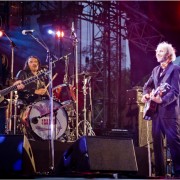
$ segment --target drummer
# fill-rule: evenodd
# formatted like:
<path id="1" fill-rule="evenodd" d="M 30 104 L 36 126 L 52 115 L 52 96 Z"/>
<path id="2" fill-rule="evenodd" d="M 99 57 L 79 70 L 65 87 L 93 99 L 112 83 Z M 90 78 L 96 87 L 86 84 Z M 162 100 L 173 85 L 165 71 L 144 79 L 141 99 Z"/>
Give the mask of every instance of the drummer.
<path id="1" fill-rule="evenodd" d="M 23 101 L 26 105 L 28 105 L 36 101 L 38 101 L 42 99 L 43 97 L 47 97 L 47 93 L 48 93 L 47 89 L 45 85 L 46 84 L 44 80 L 40 80 L 43 78 L 41 78 L 26 85 L 24 89 L 23 90 L 19 90 L 18 93 L 19 99 Z M 16 78 L 19 80 L 23 80 L 33 76 L 37 75 L 39 70 L 41 69 L 41 64 L 39 58 L 35 56 L 29 56 L 26 61 L 24 66 L 23 70 L 21 70 L 17 73 Z"/>

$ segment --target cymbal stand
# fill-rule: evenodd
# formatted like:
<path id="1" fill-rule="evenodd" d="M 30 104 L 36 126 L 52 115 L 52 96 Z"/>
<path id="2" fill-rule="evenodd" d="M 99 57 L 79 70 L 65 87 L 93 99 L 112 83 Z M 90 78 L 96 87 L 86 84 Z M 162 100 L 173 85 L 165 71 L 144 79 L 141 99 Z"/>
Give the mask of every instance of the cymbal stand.
<path id="1" fill-rule="evenodd" d="M 69 84 L 68 73 L 68 68 L 69 60 L 69 56 L 66 56 L 65 59 L 65 72 L 63 82 L 65 84 Z"/>
<path id="2" fill-rule="evenodd" d="M 82 90 L 83 88 L 84 102 L 84 106 L 83 110 L 84 116 L 84 127 L 83 125 L 84 132 L 83 130 L 84 133 L 82 134 L 87 135 L 86 129 L 87 127 L 86 128 L 87 118 L 87 107 L 86 103 L 87 105 L 86 101 L 87 97 L 86 99 L 87 91 L 87 85 L 86 87 L 87 83 L 87 78 L 85 76 L 84 74 L 83 80 L 83 84 L 84 82 L 83 86 Z"/>
<path id="3" fill-rule="evenodd" d="M 91 77 L 90 75 L 88 79 L 89 91 L 90 104 L 90 108 L 89 112 L 90 110 L 89 121 L 91 125 L 92 123 L 92 114 L 93 116 L 92 112 L 93 114 L 92 105 L 92 92 L 91 81 Z"/>
<path id="4" fill-rule="evenodd" d="M 13 118 L 14 122 L 14 126 L 13 133 L 15 136 L 16 132 L 16 128 L 17 116 L 17 108 L 18 96 L 17 91 L 13 92 L 15 93 L 14 104 L 14 120 Z"/>
<path id="5" fill-rule="evenodd" d="M 87 89 L 88 89 L 87 85 L 89 77 L 86 77 L 86 74 L 84 74 L 83 81 L 84 85 L 83 83 L 83 86 L 82 90 L 83 88 L 84 102 L 84 110 L 83 108 L 84 115 L 84 119 L 78 123 L 78 126 L 81 127 L 80 125 L 83 123 L 83 133 L 81 134 L 80 135 L 81 131 L 79 132 L 79 136 L 84 135 L 82 136 L 89 135 L 94 136 L 95 134 L 93 130 L 92 131 L 91 122 L 91 116 L 88 122 L 87 115 Z M 92 102 L 90 102 L 91 106 L 92 108 Z M 90 81 L 89 82 L 90 84 Z"/>
<path id="6" fill-rule="evenodd" d="M 78 39 L 74 29 L 74 22 L 72 22 L 71 35 L 72 40 L 73 38 L 73 45 L 75 48 L 74 47 L 75 55 L 75 67 L 76 83 L 76 139 L 78 139 L 79 131 L 78 133 L 78 128 L 79 114 L 78 104 L 79 96 L 78 98 L 79 89 L 78 91 L 79 86 L 78 83 L 79 85 L 78 74 L 78 48 L 77 43 L 78 45 Z"/>
<path id="7" fill-rule="evenodd" d="M 13 83 L 14 77 L 13 75 L 14 71 L 14 49 L 16 46 L 14 42 L 13 42 L 5 32 L 2 33 L 7 37 L 10 42 L 11 46 L 11 79 L 10 83 L 12 81 Z M 8 130 L 8 133 L 12 131 L 12 109 L 13 93 L 11 90 L 10 95 L 9 109 L 8 114 L 9 112 L 8 117 L 9 118 L 7 128 L 8 128 L 7 132 Z M 10 85 L 12 85 L 11 83 Z"/>

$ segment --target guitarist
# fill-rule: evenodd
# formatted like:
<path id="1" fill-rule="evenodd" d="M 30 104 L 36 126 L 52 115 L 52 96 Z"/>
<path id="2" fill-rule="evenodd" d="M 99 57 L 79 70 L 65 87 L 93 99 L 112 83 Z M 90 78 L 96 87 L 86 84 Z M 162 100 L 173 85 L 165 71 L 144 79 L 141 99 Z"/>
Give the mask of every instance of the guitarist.
<path id="1" fill-rule="evenodd" d="M 160 65 L 154 68 L 151 75 L 148 80 L 144 85 L 143 90 L 142 102 L 145 103 L 150 100 L 155 102 L 157 105 L 156 111 L 152 117 L 152 133 L 154 153 L 155 163 L 155 172 L 156 176 L 165 176 L 166 172 L 165 173 L 164 151 L 164 147 L 163 140 L 166 136 L 167 144 L 169 147 L 171 155 L 174 170 L 174 174 L 175 178 L 180 178 L 180 66 L 174 65 L 173 62 L 176 58 L 175 50 L 172 45 L 166 42 L 163 42 L 157 45 L 156 52 L 156 57 L 157 61 Z M 163 96 L 160 94 L 154 95 L 152 90 L 158 88 L 161 83 L 168 83 L 171 87 L 169 91 Z"/>
<path id="2" fill-rule="evenodd" d="M 23 90 L 19 91 L 18 90 L 19 99 L 20 99 L 27 105 L 28 105 L 36 101 L 41 100 L 41 99 L 43 96 L 47 96 L 47 90 L 45 87 L 45 82 L 41 80 L 38 79 L 37 81 L 34 81 L 28 84 Z M 26 79 L 33 76 L 37 75 L 39 70 L 40 70 L 41 66 L 39 58 L 35 56 L 31 56 L 29 57 L 28 57 L 25 63 L 24 68 L 24 69 L 19 71 L 16 76 L 17 79 L 22 80 Z"/>

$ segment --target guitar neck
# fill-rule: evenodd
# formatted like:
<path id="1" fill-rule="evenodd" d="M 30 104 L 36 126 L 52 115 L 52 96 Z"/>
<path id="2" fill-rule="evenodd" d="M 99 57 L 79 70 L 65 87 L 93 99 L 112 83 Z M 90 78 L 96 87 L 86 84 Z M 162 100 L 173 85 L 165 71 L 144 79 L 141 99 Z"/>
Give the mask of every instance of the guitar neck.
<path id="1" fill-rule="evenodd" d="M 11 86 L 0 91 L 0 96 L 4 96 L 11 92 L 12 91 L 18 90 L 17 89 L 17 85 L 12 85 L 14 86 Z M 44 74 L 44 72 L 36 76 L 33 76 L 29 78 L 22 81 L 22 84 L 26 85 L 33 81 L 37 80 L 40 76 Z"/>
<path id="2" fill-rule="evenodd" d="M 0 96 L 4 96 L 11 92 L 12 91 L 18 90 L 17 89 L 17 85 L 12 85 L 14 86 L 11 86 L 0 91 Z"/>

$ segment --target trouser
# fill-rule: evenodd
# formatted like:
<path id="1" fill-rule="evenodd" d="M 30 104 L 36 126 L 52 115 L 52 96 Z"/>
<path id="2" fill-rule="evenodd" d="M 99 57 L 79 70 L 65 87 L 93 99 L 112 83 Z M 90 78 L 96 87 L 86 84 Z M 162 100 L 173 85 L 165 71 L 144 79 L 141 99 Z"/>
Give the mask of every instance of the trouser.
<path id="1" fill-rule="evenodd" d="M 166 135 L 167 143 L 168 145 L 170 150 L 173 166 L 175 172 L 180 170 L 180 121 L 179 123 L 180 120 L 167 118 L 159 118 L 161 117 L 157 115 L 157 116 L 154 120 L 153 118 L 152 127 L 153 146 L 154 150 L 155 166 L 155 171 L 157 176 L 164 176 L 165 174 L 165 168 L 164 147 L 163 140 Z"/>

